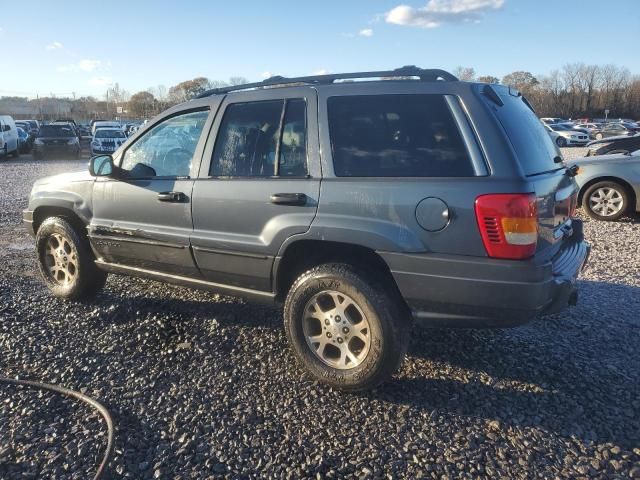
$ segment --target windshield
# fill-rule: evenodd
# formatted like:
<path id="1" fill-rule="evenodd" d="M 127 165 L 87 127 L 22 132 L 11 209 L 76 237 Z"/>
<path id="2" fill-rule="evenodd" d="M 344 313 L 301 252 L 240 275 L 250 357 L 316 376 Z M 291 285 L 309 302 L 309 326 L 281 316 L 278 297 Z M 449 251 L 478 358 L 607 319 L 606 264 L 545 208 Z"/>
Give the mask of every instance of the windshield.
<path id="1" fill-rule="evenodd" d="M 70 127 L 66 126 L 49 125 L 41 127 L 39 134 L 40 137 L 71 137 L 75 136 L 74 132 Z"/>
<path id="2" fill-rule="evenodd" d="M 551 125 L 551 128 L 556 131 L 566 131 L 571 129 L 566 126 L 560 125 Z"/>
<path id="3" fill-rule="evenodd" d="M 125 136 L 122 131 L 118 130 L 108 129 L 98 129 L 95 134 L 95 138 L 125 138 Z"/>

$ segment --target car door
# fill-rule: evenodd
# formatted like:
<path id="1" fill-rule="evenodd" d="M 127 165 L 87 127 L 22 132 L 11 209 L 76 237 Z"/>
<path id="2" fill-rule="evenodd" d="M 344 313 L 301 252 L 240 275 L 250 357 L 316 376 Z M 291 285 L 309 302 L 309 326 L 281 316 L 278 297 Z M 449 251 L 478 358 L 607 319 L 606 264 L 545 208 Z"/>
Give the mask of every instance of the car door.
<path id="1" fill-rule="evenodd" d="M 285 239 L 308 230 L 316 213 L 319 198 L 320 172 L 317 127 L 317 103 L 315 89 L 298 87 L 268 91 L 234 93 L 225 98 L 213 126 L 211 140 L 206 148 L 201 169 L 193 190 L 193 215 L 194 229 L 191 242 L 196 263 L 207 281 L 256 290 L 271 291 L 271 271 L 274 260 Z"/>
<path id="2" fill-rule="evenodd" d="M 101 261 L 149 270 L 189 276 L 200 276 L 190 253 L 189 239 L 193 226 L 191 217 L 193 178 L 197 174 L 205 143 L 203 131 L 208 131 L 211 122 L 209 107 L 171 114 L 150 127 L 120 154 L 114 163 L 120 167 L 115 170 L 117 176 L 97 178 L 94 184 L 93 201 L 93 216 L 89 230 L 91 243 Z"/>

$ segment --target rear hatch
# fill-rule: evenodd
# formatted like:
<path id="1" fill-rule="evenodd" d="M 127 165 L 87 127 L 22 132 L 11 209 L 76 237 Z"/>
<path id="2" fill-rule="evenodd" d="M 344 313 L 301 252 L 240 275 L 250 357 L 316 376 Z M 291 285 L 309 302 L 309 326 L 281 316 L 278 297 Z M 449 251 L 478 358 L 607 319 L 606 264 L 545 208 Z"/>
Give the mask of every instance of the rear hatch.
<path id="1" fill-rule="evenodd" d="M 577 205 L 577 185 L 572 177 L 568 175 L 560 152 L 526 99 L 517 91 L 505 86 L 486 85 L 479 87 L 485 99 L 498 119 L 511 143 L 515 156 L 525 177 L 529 181 L 532 191 L 536 196 L 538 220 L 538 234 L 537 253 L 546 258 L 551 258 L 572 234 L 571 216 Z"/>

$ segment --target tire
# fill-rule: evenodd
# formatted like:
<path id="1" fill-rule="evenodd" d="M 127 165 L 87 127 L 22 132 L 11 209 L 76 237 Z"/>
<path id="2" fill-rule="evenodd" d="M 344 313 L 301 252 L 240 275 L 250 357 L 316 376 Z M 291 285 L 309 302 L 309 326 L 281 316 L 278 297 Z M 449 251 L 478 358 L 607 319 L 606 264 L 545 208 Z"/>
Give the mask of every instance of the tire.
<path id="1" fill-rule="evenodd" d="M 353 267 L 345 264 L 332 263 L 318 266 L 302 274 L 293 284 L 287 296 L 284 307 L 285 331 L 299 363 L 313 378 L 334 388 L 346 391 L 358 391 L 371 389 L 390 378 L 398 369 L 406 353 L 411 323 L 406 310 L 396 296 L 378 280 L 369 275 L 365 276 Z M 310 338 L 318 339 L 323 343 L 315 342 Z"/>
<path id="2" fill-rule="evenodd" d="M 93 297 L 105 284 L 108 275 L 97 268 L 94 262 L 95 258 L 92 252 L 87 238 L 79 234 L 66 219 L 58 217 L 50 217 L 43 222 L 38 229 L 36 236 L 36 245 L 39 269 L 46 285 L 56 297 L 65 299 L 78 300 Z M 50 252 L 57 252 L 57 255 L 51 255 Z"/>
<path id="3" fill-rule="evenodd" d="M 567 144 L 567 140 L 563 137 L 559 137 L 556 139 L 556 143 L 558 147 L 565 147 Z"/>
<path id="4" fill-rule="evenodd" d="M 604 139 L 603 138 L 603 134 L 601 133 L 596 133 L 595 135 L 595 139 L 598 140 Z"/>
<path id="5" fill-rule="evenodd" d="M 15 158 L 19 158 L 20 156 L 20 149 L 18 144 L 16 147 L 16 149 L 13 153 L 13 157 Z"/>
<path id="6" fill-rule="evenodd" d="M 594 219 L 605 221 L 614 221 L 619 219 L 624 216 L 629 206 L 629 195 L 625 188 L 618 183 L 611 181 L 602 181 L 591 185 L 585 192 L 582 198 L 582 205 L 588 216 Z M 602 199 L 608 195 L 611 199 Z"/>

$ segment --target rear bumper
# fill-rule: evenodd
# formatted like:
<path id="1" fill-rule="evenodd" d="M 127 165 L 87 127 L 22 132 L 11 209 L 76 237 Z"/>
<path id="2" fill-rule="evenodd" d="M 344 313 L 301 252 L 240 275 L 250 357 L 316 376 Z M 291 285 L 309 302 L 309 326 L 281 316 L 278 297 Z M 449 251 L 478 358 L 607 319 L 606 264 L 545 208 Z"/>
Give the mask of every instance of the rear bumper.
<path id="1" fill-rule="evenodd" d="M 514 261 L 485 258 L 429 254 L 404 254 L 379 252 L 387 263 L 402 295 L 411 309 L 418 323 L 435 326 L 478 327 L 505 327 L 519 325 L 542 313 L 556 313 L 577 301 L 576 279 L 587 261 L 591 246 L 583 239 L 582 222 L 576 220 L 572 237 L 551 260 L 543 261 L 535 258 L 525 261 Z"/>
<path id="2" fill-rule="evenodd" d="M 74 155 L 78 153 L 80 149 L 79 144 L 74 144 L 70 145 L 66 144 L 56 145 L 45 145 L 33 144 L 33 153 L 37 155 L 41 155 L 45 156 L 52 155 Z"/>

